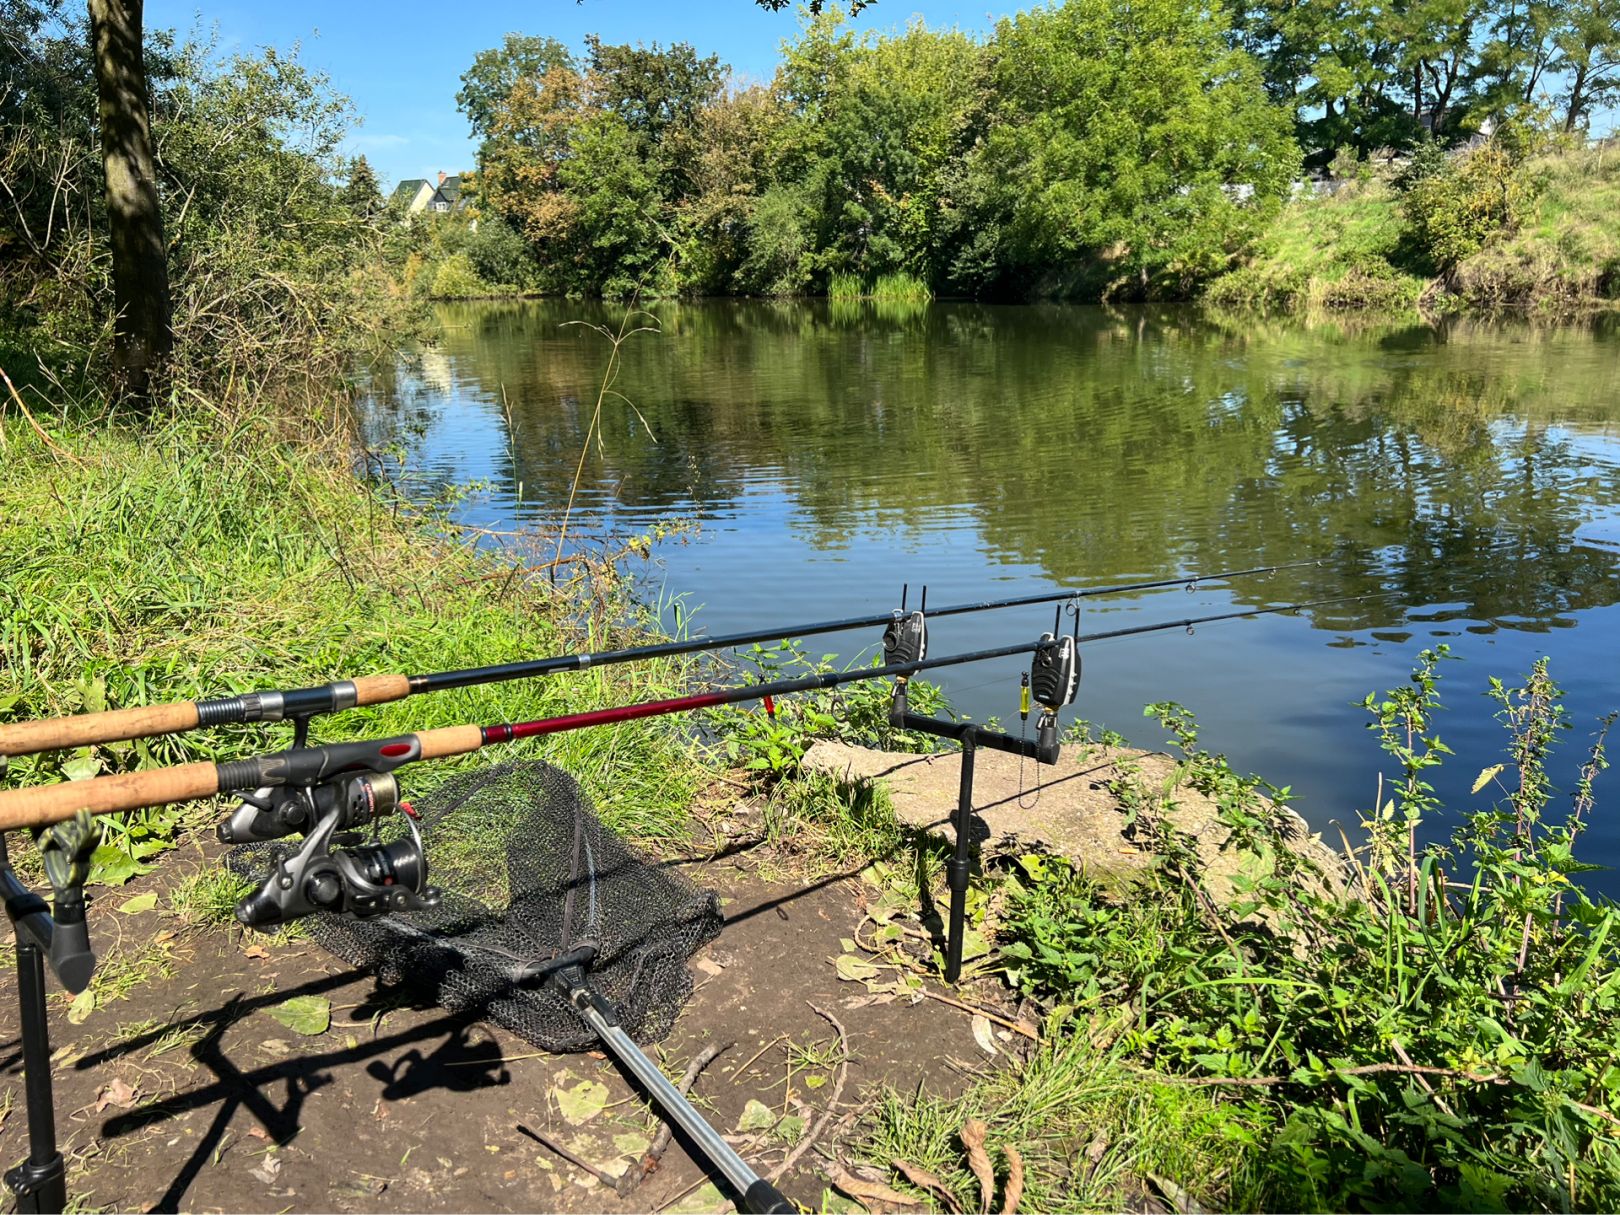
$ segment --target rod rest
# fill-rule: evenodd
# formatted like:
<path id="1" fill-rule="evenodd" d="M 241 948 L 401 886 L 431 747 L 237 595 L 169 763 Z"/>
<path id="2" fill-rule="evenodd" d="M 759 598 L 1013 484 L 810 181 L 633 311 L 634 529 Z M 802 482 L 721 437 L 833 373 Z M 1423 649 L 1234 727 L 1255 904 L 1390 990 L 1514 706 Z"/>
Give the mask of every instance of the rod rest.
<path id="1" fill-rule="evenodd" d="M 82 889 L 64 891 L 57 897 L 55 918 L 46 901 L 21 883 L 8 863 L 0 867 L 0 891 L 3 895 L 7 914 L 19 932 L 25 934 L 38 948 L 65 989 L 76 996 L 88 986 L 96 961 L 89 942 Z"/>
<path id="2" fill-rule="evenodd" d="M 974 745 L 1032 758 L 1047 765 L 1056 763 L 1059 753 L 1055 722 L 1049 714 L 1042 714 L 1035 739 L 1019 738 L 969 722 L 950 722 L 910 713 L 904 688 L 897 688 L 891 707 L 889 720 L 892 727 L 921 732 L 962 742 L 971 730 Z"/>

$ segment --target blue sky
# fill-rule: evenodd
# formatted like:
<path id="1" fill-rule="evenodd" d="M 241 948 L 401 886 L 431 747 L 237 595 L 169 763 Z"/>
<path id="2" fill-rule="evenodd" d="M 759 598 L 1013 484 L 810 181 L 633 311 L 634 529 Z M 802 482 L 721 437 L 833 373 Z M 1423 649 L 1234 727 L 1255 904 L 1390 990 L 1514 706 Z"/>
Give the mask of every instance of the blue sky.
<path id="1" fill-rule="evenodd" d="M 352 140 L 352 150 L 367 155 L 388 191 L 398 179 L 473 168 L 473 146 L 454 100 L 460 76 L 480 50 L 497 45 L 508 31 L 553 36 L 577 48 L 590 32 L 612 42 L 690 41 L 701 53 L 716 53 L 744 78 L 767 80 L 774 70 L 780 42 L 798 29 L 794 11 L 767 12 L 748 0 L 714 0 L 705 3 L 638 0 L 487 0 L 483 2 L 402 0 L 359 2 L 340 0 L 218 0 L 199 7 L 195 0 L 146 0 L 145 11 L 148 29 L 217 30 L 222 51 L 301 43 L 306 62 L 329 73 L 341 90 L 351 96 L 365 122 Z M 953 3 L 949 0 L 879 0 L 857 18 L 856 28 L 888 28 L 920 14 L 932 25 L 988 30 L 998 17 L 1028 4 Z"/>

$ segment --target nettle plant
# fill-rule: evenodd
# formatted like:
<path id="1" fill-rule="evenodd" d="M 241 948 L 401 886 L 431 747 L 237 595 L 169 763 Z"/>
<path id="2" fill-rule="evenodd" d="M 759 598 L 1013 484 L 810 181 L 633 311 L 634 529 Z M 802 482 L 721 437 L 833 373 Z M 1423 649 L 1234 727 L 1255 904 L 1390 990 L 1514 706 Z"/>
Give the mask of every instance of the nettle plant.
<path id="1" fill-rule="evenodd" d="M 1612 714 L 1598 723 L 1565 809 L 1548 773 L 1549 758 L 1572 726 L 1543 660 L 1519 687 L 1490 683 L 1509 742 L 1505 759 L 1482 770 L 1471 795 L 1497 794 L 1493 805 L 1464 811 L 1442 843 L 1428 843 L 1445 812 L 1434 789 L 1435 770 L 1451 753 L 1434 731 L 1443 647 L 1423 652 L 1409 684 L 1363 703 L 1396 770 L 1365 819 L 1366 843 L 1346 856 L 1343 872 L 1323 874 L 1287 843 L 1292 828 L 1277 808 L 1287 793 L 1232 771 L 1224 759 L 1198 750 L 1196 722 L 1178 705 L 1148 707 L 1182 746 L 1183 762 L 1168 788 L 1137 786 L 1130 796 L 1136 831 L 1160 852 L 1159 880 L 1121 900 L 1068 866 L 1032 857 L 1014 877 L 1005 934 L 1010 975 L 1027 990 L 1127 1024 L 1114 1047 L 1178 1082 L 1216 1088 L 1268 1115 L 1274 1130 L 1255 1158 L 1271 1205 L 1546 1210 L 1612 1208 L 1620 1203 L 1620 938 L 1616 905 L 1581 888 L 1575 844 L 1591 817 Z M 1212 797 L 1231 836 L 1226 846 L 1261 856 L 1234 903 L 1219 906 L 1204 889 L 1192 849 L 1156 811 L 1185 784 Z"/>

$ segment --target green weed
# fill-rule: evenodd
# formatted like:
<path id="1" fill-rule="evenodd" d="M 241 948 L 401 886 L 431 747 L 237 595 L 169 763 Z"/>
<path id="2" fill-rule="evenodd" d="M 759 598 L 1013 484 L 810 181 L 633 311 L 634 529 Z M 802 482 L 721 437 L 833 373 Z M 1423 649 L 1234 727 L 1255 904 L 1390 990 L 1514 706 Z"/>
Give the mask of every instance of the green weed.
<path id="1" fill-rule="evenodd" d="M 1610 718 L 1601 724 L 1567 814 L 1553 814 L 1546 758 L 1569 725 L 1543 661 L 1520 687 L 1490 686 L 1509 739 L 1507 759 L 1483 770 L 1474 790 L 1498 789 L 1499 803 L 1459 816 L 1447 843 L 1424 844 L 1441 809 L 1432 788 L 1434 770 L 1451 754 L 1434 730 L 1443 648 L 1425 652 L 1409 683 L 1365 702 L 1375 731 L 1396 768 L 1367 821 L 1368 844 L 1355 858 L 1348 898 L 1284 863 L 1245 885 L 1230 909 L 1200 897 L 1190 849 L 1167 832 L 1150 836 L 1164 860 L 1163 879 L 1120 902 L 1061 860 L 1026 856 L 1010 881 L 1002 934 L 1009 978 L 1027 992 L 1104 1019 L 1126 1011 L 1116 1049 L 1129 1066 L 1225 1095 L 1244 1127 L 1273 1129 L 1248 1143 L 1242 1197 L 1184 1188 L 1207 1199 L 1271 1208 L 1598 1209 L 1620 1201 L 1620 1078 L 1611 1062 L 1620 1048 L 1620 944 L 1617 908 L 1582 891 L 1574 846 L 1591 815 Z M 1262 794 L 1269 788 L 1197 748 L 1197 723 L 1177 705 L 1150 706 L 1184 748 L 1182 780 L 1215 798 L 1234 848 L 1284 858 L 1287 826 Z M 1153 828 L 1154 790 L 1139 798 L 1140 821 Z"/>

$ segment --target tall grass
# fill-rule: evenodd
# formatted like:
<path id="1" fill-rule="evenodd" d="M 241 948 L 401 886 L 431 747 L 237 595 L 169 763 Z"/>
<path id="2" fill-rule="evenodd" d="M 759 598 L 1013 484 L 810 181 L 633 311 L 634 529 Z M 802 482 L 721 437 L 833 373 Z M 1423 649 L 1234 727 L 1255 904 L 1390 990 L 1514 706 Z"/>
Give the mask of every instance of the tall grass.
<path id="1" fill-rule="evenodd" d="M 489 558 L 353 477 L 343 446 L 274 442 L 251 422 L 222 434 L 209 419 L 90 431 L 57 425 L 49 443 L 13 416 L 0 423 L 6 474 L 0 487 L 0 720 L 16 720 L 269 688 L 301 687 L 368 672 L 414 673 L 529 658 L 611 643 L 636 628 L 621 583 L 558 585 L 502 576 Z M 372 737 L 454 723 L 517 720 L 672 694 L 687 667 L 667 661 L 428 695 L 317 720 L 319 741 Z M 616 731 L 561 734 L 536 751 L 580 777 L 609 821 L 637 834 L 677 832 L 700 771 L 673 727 L 647 724 Z M 285 747 L 285 727 L 249 726 L 15 759 L 10 776 L 24 784 L 199 759 L 221 760 Z M 404 783 L 419 790 L 438 782 L 459 763 L 437 763 L 405 770 Z M 155 811 L 138 821 L 147 837 L 172 833 L 181 818 L 173 811 Z"/>
<path id="2" fill-rule="evenodd" d="M 847 272 L 836 272 L 829 277 L 827 299 L 837 302 L 871 300 L 883 303 L 915 304 L 931 302 L 933 294 L 925 280 L 904 272 L 896 272 L 879 275 L 869 291 L 859 275 Z"/>
<path id="3" fill-rule="evenodd" d="M 835 272 L 829 278 L 827 296 L 830 300 L 839 301 L 859 300 L 866 297 L 864 284 L 858 275 L 846 272 Z"/>
<path id="4" fill-rule="evenodd" d="M 902 272 L 895 272 L 878 277 L 871 293 L 873 299 L 882 302 L 913 303 L 925 303 L 932 300 L 933 294 L 927 283 L 918 277 Z"/>

